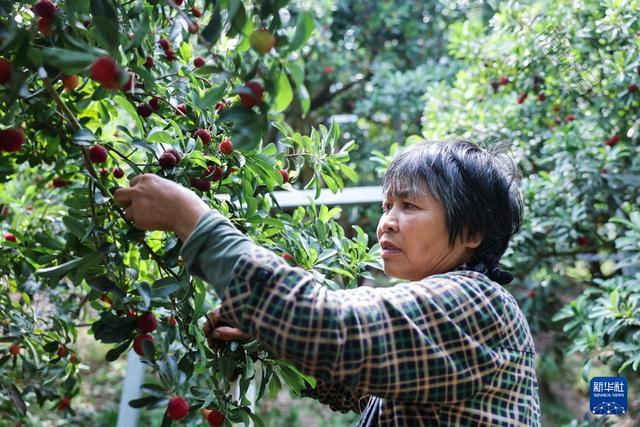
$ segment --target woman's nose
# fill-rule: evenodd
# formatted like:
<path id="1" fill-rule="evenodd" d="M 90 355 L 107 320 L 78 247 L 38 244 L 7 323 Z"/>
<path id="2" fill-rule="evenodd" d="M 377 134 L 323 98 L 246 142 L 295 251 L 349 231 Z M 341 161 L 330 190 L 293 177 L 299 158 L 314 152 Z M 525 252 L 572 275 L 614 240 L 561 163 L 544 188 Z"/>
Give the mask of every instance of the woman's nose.
<path id="1" fill-rule="evenodd" d="M 389 210 L 387 213 L 382 215 L 380 219 L 380 228 L 382 232 L 398 231 L 398 223 L 397 219 L 393 210 Z"/>

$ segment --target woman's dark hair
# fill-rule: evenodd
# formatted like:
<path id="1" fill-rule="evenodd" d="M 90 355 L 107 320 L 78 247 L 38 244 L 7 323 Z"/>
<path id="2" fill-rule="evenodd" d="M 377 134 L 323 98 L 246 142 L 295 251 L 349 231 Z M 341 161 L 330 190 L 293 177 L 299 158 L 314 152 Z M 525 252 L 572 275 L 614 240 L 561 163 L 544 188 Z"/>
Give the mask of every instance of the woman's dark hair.
<path id="1" fill-rule="evenodd" d="M 443 205 L 449 237 L 449 246 L 453 247 L 458 236 L 462 236 L 464 228 L 468 227 L 467 238 L 478 232 L 485 237 L 464 267 L 482 272 L 495 281 L 502 284 L 509 283 L 514 277 L 498 268 L 498 263 L 508 246 L 511 238 L 519 229 L 522 223 L 523 205 L 519 184 L 521 178 L 514 160 L 497 145 L 490 149 L 485 149 L 467 140 L 447 141 L 427 141 L 415 144 L 394 158 L 383 179 L 383 192 L 401 196 L 417 196 L 426 191 Z"/>

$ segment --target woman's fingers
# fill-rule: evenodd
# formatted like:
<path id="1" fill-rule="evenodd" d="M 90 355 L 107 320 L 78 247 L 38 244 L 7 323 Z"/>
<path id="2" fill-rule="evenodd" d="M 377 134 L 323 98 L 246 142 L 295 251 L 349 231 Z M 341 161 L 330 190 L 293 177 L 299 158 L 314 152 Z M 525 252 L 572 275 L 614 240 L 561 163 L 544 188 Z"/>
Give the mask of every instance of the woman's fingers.
<path id="1" fill-rule="evenodd" d="M 247 334 L 239 330 L 239 329 L 227 326 L 222 326 L 215 328 L 211 334 L 212 338 L 227 341 L 242 341 L 250 339 L 250 335 Z"/>

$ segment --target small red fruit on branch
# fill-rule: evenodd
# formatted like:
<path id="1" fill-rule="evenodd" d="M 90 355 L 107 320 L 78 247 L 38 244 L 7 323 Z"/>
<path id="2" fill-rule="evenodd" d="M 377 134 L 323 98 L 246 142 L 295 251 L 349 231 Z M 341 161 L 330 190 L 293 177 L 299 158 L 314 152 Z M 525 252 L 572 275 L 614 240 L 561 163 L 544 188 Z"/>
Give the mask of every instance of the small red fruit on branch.
<path id="1" fill-rule="evenodd" d="M 124 171 L 119 167 L 114 167 L 112 170 L 113 176 L 118 179 L 123 177 L 124 175 Z"/>
<path id="2" fill-rule="evenodd" d="M 64 345 L 60 344 L 57 349 L 56 353 L 58 357 L 62 358 L 66 356 L 67 354 L 67 349 Z"/>
<path id="3" fill-rule="evenodd" d="M 569 114 L 565 116 L 565 121 L 566 121 L 570 122 L 575 120 L 575 116 L 571 114 Z"/>
<path id="4" fill-rule="evenodd" d="M 165 51 L 165 57 L 168 61 L 172 61 L 176 59 L 177 59 L 177 57 L 174 51 L 170 49 L 169 49 Z"/>
<path id="5" fill-rule="evenodd" d="M 76 354 L 74 352 L 69 358 L 69 363 L 73 364 L 77 364 L 78 363 L 78 359 Z"/>
<path id="6" fill-rule="evenodd" d="M 194 132 L 194 138 L 200 138 L 200 141 L 201 139 L 203 145 L 207 145 L 210 143 L 211 139 L 211 133 L 206 129 L 199 129 Z"/>
<path id="7" fill-rule="evenodd" d="M 190 180 L 191 186 L 203 192 L 207 192 L 210 191 L 211 187 L 211 182 L 207 180 L 201 178 L 197 178 L 191 177 Z"/>
<path id="8" fill-rule="evenodd" d="M 12 233 L 8 232 L 4 234 L 4 239 L 7 241 L 13 242 L 15 243 L 17 241 L 16 236 Z"/>
<path id="9" fill-rule="evenodd" d="M 259 29 L 250 34 L 250 43 L 253 49 L 259 53 L 263 55 L 267 53 L 275 46 L 276 40 L 272 33 L 266 29 Z"/>
<path id="10" fill-rule="evenodd" d="M 258 104 L 262 102 L 264 90 L 260 83 L 256 81 L 250 81 L 243 86 L 244 90 L 243 92 L 239 93 L 240 98 L 240 102 L 247 108 L 251 108 Z M 250 93 L 246 93 L 247 90 Z"/>
<path id="11" fill-rule="evenodd" d="M 70 181 L 66 179 L 58 177 L 54 177 L 56 178 L 53 178 L 52 183 L 53 188 L 60 188 L 65 187 L 70 184 Z"/>
<path id="12" fill-rule="evenodd" d="M 57 406 L 58 411 L 65 411 L 70 406 L 71 400 L 70 398 L 65 396 L 66 397 L 61 398 Z"/>
<path id="13" fill-rule="evenodd" d="M 620 140 L 620 136 L 616 134 L 605 140 L 605 143 L 606 145 L 611 147 L 617 144 Z"/>
<path id="14" fill-rule="evenodd" d="M 233 145 L 231 140 L 229 138 L 225 138 L 220 142 L 219 147 L 220 152 L 225 155 L 232 155 L 234 151 Z"/>
<path id="15" fill-rule="evenodd" d="M 76 89 L 77 85 L 78 87 L 79 80 L 77 75 L 66 75 L 62 77 L 62 81 L 63 85 L 65 91 L 70 92 Z"/>
<path id="16" fill-rule="evenodd" d="M 294 261 L 294 257 L 289 253 L 288 252 L 284 252 L 282 255 L 282 257 L 285 261 L 290 262 Z"/>
<path id="17" fill-rule="evenodd" d="M 630 84 L 628 87 L 628 92 L 632 94 L 638 92 L 638 86 L 635 84 Z"/>
<path id="18" fill-rule="evenodd" d="M 152 312 L 146 312 L 139 317 L 137 321 L 137 326 L 140 331 L 144 333 L 149 333 L 155 331 L 157 328 L 158 324 L 157 320 L 155 316 Z"/>
<path id="19" fill-rule="evenodd" d="M 507 76 L 501 76 L 498 81 L 499 84 L 504 86 L 508 84 L 510 80 L 509 79 Z"/>
<path id="20" fill-rule="evenodd" d="M 108 89 L 118 89 L 120 86 L 119 80 L 121 71 L 116 62 L 112 57 L 104 56 L 96 60 L 91 67 L 91 75 L 93 79 Z"/>
<path id="21" fill-rule="evenodd" d="M 155 64 L 153 57 L 149 56 L 147 56 L 143 65 L 146 68 L 152 68 L 156 65 Z"/>
<path id="22" fill-rule="evenodd" d="M 50 19 L 44 18 L 40 18 L 38 21 L 37 25 L 39 30 L 41 34 L 48 37 L 52 34 L 52 20 Z"/>
<path id="23" fill-rule="evenodd" d="M 137 111 L 140 116 L 144 118 L 147 118 L 152 114 L 153 110 L 149 103 L 145 102 L 143 102 L 137 107 Z"/>
<path id="24" fill-rule="evenodd" d="M 145 356 L 142 348 L 142 343 L 143 341 L 147 341 L 151 343 L 152 344 L 154 344 L 155 340 L 153 336 L 146 334 L 143 334 L 136 336 L 133 343 L 133 348 L 136 353 L 141 356 Z"/>
<path id="25" fill-rule="evenodd" d="M 108 155 L 107 149 L 100 145 L 93 145 L 89 150 L 89 157 L 92 163 L 102 163 L 106 162 Z"/>
<path id="26" fill-rule="evenodd" d="M 57 8 L 50 0 L 40 0 L 34 7 L 34 13 L 38 16 L 42 18 L 48 19 L 52 19 L 56 12 Z"/>
<path id="27" fill-rule="evenodd" d="M 167 319 L 167 323 L 171 326 L 176 326 L 177 324 L 176 318 L 172 315 Z"/>
<path id="28" fill-rule="evenodd" d="M 0 151 L 15 152 L 21 149 L 25 141 L 25 137 L 22 129 L 18 128 L 11 128 L 0 131 Z"/>
<path id="29" fill-rule="evenodd" d="M 220 411 L 215 409 L 210 411 L 207 417 L 207 421 L 210 427 L 220 427 L 224 424 L 225 418 L 224 414 Z"/>
<path id="30" fill-rule="evenodd" d="M 8 83 L 10 81 L 12 73 L 12 66 L 10 62 L 3 58 L 0 58 L 0 85 L 4 85 Z"/>
<path id="31" fill-rule="evenodd" d="M 181 115 L 185 116 L 187 112 L 187 109 L 185 105 L 184 104 L 180 104 L 176 106 L 176 108 Z"/>
<path id="32" fill-rule="evenodd" d="M 204 66 L 205 64 L 205 59 L 199 56 L 194 59 L 194 65 L 196 68 L 200 68 Z"/>
<path id="33" fill-rule="evenodd" d="M 167 416 L 173 420 L 180 420 L 184 418 L 188 415 L 189 411 L 189 405 L 187 401 L 183 397 L 179 396 L 173 396 L 169 401 L 167 408 Z"/>
<path id="34" fill-rule="evenodd" d="M 279 169 L 279 173 L 281 174 L 283 179 L 283 183 L 287 183 L 289 180 L 289 174 L 287 170 L 285 169 Z"/>
<path id="35" fill-rule="evenodd" d="M 163 169 L 169 169 L 173 168 L 177 165 L 178 161 L 176 157 L 171 153 L 166 151 L 159 157 L 158 161 L 160 165 Z"/>
<path id="36" fill-rule="evenodd" d="M 202 176 L 200 177 L 204 178 L 210 176 L 212 181 L 218 181 L 221 179 L 222 175 L 222 170 L 219 166 L 209 165 L 207 169 L 208 170 L 203 171 Z"/>
<path id="37" fill-rule="evenodd" d="M 324 74 L 328 75 L 333 73 L 334 71 L 334 67 L 329 65 L 329 66 L 324 67 L 323 72 Z"/>
<path id="38" fill-rule="evenodd" d="M 160 39 L 159 42 L 159 44 L 164 51 L 170 50 L 170 45 L 168 40 L 164 39 Z"/>
<path id="39" fill-rule="evenodd" d="M 21 349 L 18 344 L 13 343 L 9 348 L 9 352 L 12 356 L 16 356 L 19 355 Z"/>
<path id="40" fill-rule="evenodd" d="M 542 102 L 545 101 L 546 97 L 546 95 L 542 92 L 538 94 L 538 101 Z"/>
<path id="41" fill-rule="evenodd" d="M 583 246 L 587 245 L 589 243 L 589 239 L 585 236 L 579 236 L 576 241 L 578 245 Z"/>
<path id="42" fill-rule="evenodd" d="M 522 105 L 528 96 L 528 92 L 522 92 L 517 98 L 517 103 Z"/>
<path id="43" fill-rule="evenodd" d="M 202 17 L 202 13 L 198 7 L 194 6 L 191 7 L 191 12 L 195 18 L 196 16 L 197 18 Z"/>
<path id="44" fill-rule="evenodd" d="M 159 111 L 160 107 L 159 102 L 160 102 L 160 98 L 153 96 L 150 101 L 149 99 L 149 104 L 154 111 Z"/>

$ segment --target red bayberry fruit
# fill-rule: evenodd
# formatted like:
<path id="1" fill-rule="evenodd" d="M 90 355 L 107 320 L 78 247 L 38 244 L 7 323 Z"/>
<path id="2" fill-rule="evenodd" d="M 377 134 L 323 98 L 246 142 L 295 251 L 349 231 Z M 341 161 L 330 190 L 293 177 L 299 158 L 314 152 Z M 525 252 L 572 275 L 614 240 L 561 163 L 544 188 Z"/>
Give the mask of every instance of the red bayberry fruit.
<path id="1" fill-rule="evenodd" d="M 11 128 L 0 131 L 0 151 L 15 152 L 21 149 L 25 141 L 24 133 L 21 128 Z"/>
<path id="2" fill-rule="evenodd" d="M 517 98 L 517 102 L 518 104 L 522 104 L 526 99 L 528 96 L 528 92 L 522 92 Z"/>
<path id="3" fill-rule="evenodd" d="M 209 165 L 207 169 L 208 170 L 203 171 L 202 175 L 200 176 L 203 178 L 210 176 L 211 176 L 212 181 L 218 181 L 221 179 L 222 175 L 222 170 L 219 166 Z"/>
<path id="4" fill-rule="evenodd" d="M 570 122 L 575 120 L 575 116 L 571 114 L 569 114 L 565 116 L 565 121 L 569 121 Z"/>
<path id="5" fill-rule="evenodd" d="M 630 84 L 628 87 L 628 92 L 632 94 L 637 92 L 638 90 L 638 86 L 635 84 Z"/>
<path id="6" fill-rule="evenodd" d="M 506 76 L 501 76 L 498 81 L 499 84 L 502 85 L 507 85 L 509 82 L 509 78 Z"/>
<path id="7" fill-rule="evenodd" d="M 168 152 L 164 152 L 159 158 L 158 160 L 160 165 L 163 169 L 169 169 L 173 168 L 177 165 L 178 161 L 174 155 Z"/>
<path id="8" fill-rule="evenodd" d="M 144 118 L 145 118 L 149 117 L 152 113 L 153 111 L 149 103 L 143 102 L 137 107 L 137 111 L 140 116 Z"/>
<path id="9" fill-rule="evenodd" d="M 169 400 L 167 408 L 167 414 L 171 419 L 176 420 L 180 420 L 184 418 L 188 415 L 189 411 L 189 405 L 187 401 L 183 397 L 179 396 L 175 396 Z"/>
<path id="10" fill-rule="evenodd" d="M 199 25 L 195 22 L 189 22 L 188 25 L 188 32 L 191 34 L 197 34 L 199 30 Z"/>
<path id="11" fill-rule="evenodd" d="M 124 171 L 119 167 L 114 167 L 112 170 L 113 176 L 118 179 L 123 177 L 124 175 Z"/>
<path id="12" fill-rule="evenodd" d="M 175 326 L 177 325 L 177 321 L 173 315 L 167 319 L 167 323 L 171 326 Z"/>
<path id="13" fill-rule="evenodd" d="M 10 81 L 12 73 L 12 66 L 10 62 L 3 58 L 0 58 L 0 85 L 4 85 L 8 83 Z"/>
<path id="14" fill-rule="evenodd" d="M 283 179 L 283 183 L 287 183 L 289 180 L 289 175 L 287 170 L 283 169 L 279 169 L 279 173 L 281 174 Z"/>
<path id="15" fill-rule="evenodd" d="M 174 0 L 174 2 L 177 6 L 181 6 L 183 4 L 184 0 Z"/>
<path id="16" fill-rule="evenodd" d="M 199 56 L 194 59 L 194 66 L 198 68 L 200 68 L 204 66 L 205 64 L 205 59 Z"/>
<path id="17" fill-rule="evenodd" d="M 40 0 L 34 7 L 34 13 L 38 16 L 42 18 L 48 19 L 52 19 L 56 12 L 57 8 L 50 0 Z"/>
<path id="18" fill-rule="evenodd" d="M 235 368 L 231 375 L 229 379 L 230 382 L 234 382 L 235 381 L 239 378 L 240 374 L 238 370 L 236 369 Z"/>
<path id="19" fill-rule="evenodd" d="M 160 107 L 159 103 L 160 101 L 161 100 L 157 97 L 152 97 L 150 101 L 149 100 L 149 104 L 154 111 L 159 111 Z"/>
<path id="20" fill-rule="evenodd" d="M 291 262 L 294 261 L 294 258 L 290 253 L 286 252 L 282 254 L 283 259 L 287 261 L 287 262 Z"/>
<path id="21" fill-rule="evenodd" d="M 78 76 L 76 75 L 66 75 L 62 77 L 62 81 L 63 85 L 65 91 L 69 92 L 75 90 L 78 85 L 79 81 Z"/>
<path id="22" fill-rule="evenodd" d="M 221 411 L 213 409 L 215 410 L 211 410 L 207 417 L 207 421 L 210 427 L 220 427 L 224 424 L 225 418 L 224 414 Z"/>
<path id="23" fill-rule="evenodd" d="M 605 142 L 606 145 L 611 147 L 617 144 L 620 140 L 620 136 L 616 134 L 607 139 Z"/>
<path id="24" fill-rule="evenodd" d="M 153 336 L 146 334 L 141 334 L 137 336 L 136 336 L 133 343 L 133 348 L 136 353 L 141 356 L 145 356 L 142 348 L 142 343 L 143 341 L 147 341 L 151 343 L 152 344 L 154 344 L 155 340 Z"/>
<path id="25" fill-rule="evenodd" d="M 190 182 L 193 187 L 203 192 L 207 192 L 210 191 L 211 187 L 211 182 L 207 180 L 200 178 L 192 178 L 194 177 L 190 178 Z"/>
<path id="26" fill-rule="evenodd" d="M 4 239 L 7 241 L 15 242 L 17 241 L 16 236 L 12 233 L 8 232 L 4 234 Z"/>
<path id="27" fill-rule="evenodd" d="M 215 107 L 216 111 L 219 112 L 223 110 L 227 107 L 227 105 L 225 101 L 221 101 L 217 103 Z"/>
<path id="28" fill-rule="evenodd" d="M 192 6 L 191 9 L 191 13 L 192 13 L 194 17 L 202 17 L 202 13 L 198 7 L 194 6 Z"/>
<path id="29" fill-rule="evenodd" d="M 589 242 L 588 238 L 585 236 L 579 236 L 576 241 L 578 245 L 583 246 L 587 245 Z"/>
<path id="30" fill-rule="evenodd" d="M 276 40 L 274 36 L 271 32 L 266 29 L 258 29 L 253 32 L 250 36 L 250 41 L 251 47 L 259 53 L 263 55 L 267 53 L 275 46 Z"/>
<path id="31" fill-rule="evenodd" d="M 71 182 L 68 180 L 63 178 L 57 177 L 55 177 L 52 181 L 52 186 L 55 188 L 61 188 L 66 186 Z"/>
<path id="32" fill-rule="evenodd" d="M 52 33 L 52 20 L 50 19 L 44 18 L 40 18 L 38 21 L 37 25 L 39 30 L 42 35 L 46 36 L 50 36 Z"/>
<path id="33" fill-rule="evenodd" d="M 233 145 L 231 140 L 229 138 L 225 138 L 220 142 L 219 147 L 220 152 L 225 155 L 232 155 L 234 151 Z"/>
<path id="34" fill-rule="evenodd" d="M 180 104 L 176 106 L 176 108 L 180 114 L 181 115 L 186 115 L 187 111 L 187 109 L 185 105 L 184 104 Z"/>
<path id="35" fill-rule="evenodd" d="M 67 354 L 67 349 L 64 345 L 60 344 L 57 349 L 56 353 L 58 357 L 62 358 L 66 356 Z"/>
<path id="36" fill-rule="evenodd" d="M 177 59 L 177 57 L 174 51 L 170 49 L 166 51 L 165 52 L 165 57 L 168 61 L 172 61 L 176 59 Z"/>
<path id="37" fill-rule="evenodd" d="M 199 129 L 194 132 L 194 137 L 196 138 L 200 138 L 200 141 L 201 139 L 203 145 L 207 145 L 210 143 L 211 139 L 211 134 L 208 130 L 204 129 Z"/>
<path id="38" fill-rule="evenodd" d="M 105 168 L 100 168 L 99 173 L 101 177 L 103 177 L 107 175 L 108 175 L 108 170 Z"/>
<path id="39" fill-rule="evenodd" d="M 164 51 L 166 51 L 170 50 L 170 45 L 168 40 L 164 39 L 160 39 L 159 42 L 159 44 Z"/>
<path id="40" fill-rule="evenodd" d="M 119 82 L 120 74 L 120 70 L 116 62 L 112 57 L 104 56 L 97 59 L 93 64 L 91 68 L 91 75 L 93 79 L 108 89 L 118 89 L 120 86 Z"/>
<path id="41" fill-rule="evenodd" d="M 15 356 L 19 355 L 20 351 L 20 347 L 16 344 L 14 342 L 9 348 L 9 353 L 14 356 Z"/>
<path id="42" fill-rule="evenodd" d="M 334 67 L 332 66 L 327 66 L 323 68 L 323 73 L 327 75 L 333 73 L 334 71 Z"/>
<path id="43" fill-rule="evenodd" d="M 258 104 L 262 102 L 264 90 L 260 83 L 256 81 L 250 81 L 245 84 L 243 92 L 239 93 L 240 98 L 240 102 L 247 108 L 251 108 Z"/>
<path id="44" fill-rule="evenodd" d="M 180 152 L 173 148 L 170 148 L 164 151 L 167 153 L 169 153 L 173 155 L 176 159 L 178 163 L 182 160 L 182 155 Z"/>
<path id="45" fill-rule="evenodd" d="M 153 57 L 149 56 L 147 56 L 143 65 L 146 68 L 153 68 L 155 64 Z"/>
<path id="46" fill-rule="evenodd" d="M 139 317 L 137 321 L 137 326 L 141 332 L 146 333 L 152 332 L 157 329 L 158 324 L 157 320 L 155 316 L 152 312 L 146 312 Z"/>
<path id="47" fill-rule="evenodd" d="M 65 410 L 70 406 L 71 400 L 69 397 L 63 397 L 59 402 L 57 406 L 58 411 L 62 411 L 61 412 Z"/>
<path id="48" fill-rule="evenodd" d="M 69 363 L 73 364 L 77 364 L 78 363 L 78 359 L 76 354 L 74 352 L 69 358 Z"/>
<path id="49" fill-rule="evenodd" d="M 546 95 L 542 92 L 538 94 L 538 100 L 541 102 L 545 101 L 546 97 Z"/>
<path id="50" fill-rule="evenodd" d="M 531 290 L 527 292 L 529 293 L 527 294 L 529 298 L 535 298 L 535 297 L 537 294 L 535 290 Z"/>
<path id="51" fill-rule="evenodd" d="M 100 145 L 93 145 L 89 150 L 89 157 L 92 163 L 102 163 L 106 162 L 108 155 L 107 149 Z"/>

